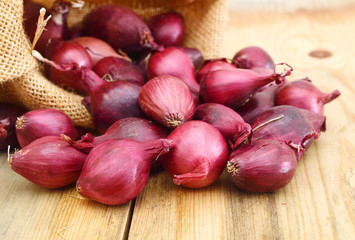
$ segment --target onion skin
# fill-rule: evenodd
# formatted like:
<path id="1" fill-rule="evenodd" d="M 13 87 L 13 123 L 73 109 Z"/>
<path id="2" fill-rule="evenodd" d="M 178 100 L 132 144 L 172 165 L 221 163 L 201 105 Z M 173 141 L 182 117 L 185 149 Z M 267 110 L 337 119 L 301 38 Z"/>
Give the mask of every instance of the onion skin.
<path id="1" fill-rule="evenodd" d="M 143 85 L 146 83 L 146 77 L 143 71 L 137 66 L 132 63 L 120 58 L 114 57 L 106 57 L 99 60 L 96 64 L 93 69 L 98 75 L 100 77 L 110 81 L 118 81 L 116 80 L 128 81 Z"/>
<path id="2" fill-rule="evenodd" d="M 69 31 L 68 36 L 68 40 L 73 40 L 71 39 L 82 37 L 83 35 L 83 23 L 81 22 L 79 22 L 70 27 L 68 31 Z"/>
<path id="3" fill-rule="evenodd" d="M 91 69 L 93 66 L 91 58 L 87 51 L 79 44 L 75 42 L 71 41 L 53 41 L 46 51 L 46 56 L 51 60 L 60 65 L 65 65 L 76 64 L 80 67 L 85 67 Z M 80 75 L 76 72 L 64 71 L 51 67 L 46 66 L 47 75 L 50 80 L 56 84 L 65 88 L 71 88 L 87 94 L 89 93 L 87 89 L 80 83 Z"/>
<path id="4" fill-rule="evenodd" d="M 139 94 L 139 104 L 143 112 L 150 118 L 155 120 L 164 126 L 170 128 L 174 128 L 187 121 L 192 119 L 196 108 L 191 93 L 187 87 L 182 81 L 175 77 L 167 75 L 160 76 L 150 79 L 142 88 Z"/>
<path id="5" fill-rule="evenodd" d="M 200 83 L 205 75 L 209 72 L 224 69 L 234 69 L 236 68 L 233 64 L 229 63 L 226 59 L 222 58 L 220 59 L 212 59 L 205 61 L 201 68 L 197 74 L 196 76 L 197 82 L 199 82 Z"/>
<path id="6" fill-rule="evenodd" d="M 314 112 L 290 106 L 283 105 L 281 106 L 276 106 L 266 111 L 257 117 L 252 126 L 252 132 L 250 140 L 252 142 L 261 139 L 271 139 L 283 142 L 290 146 L 295 151 L 298 161 L 302 155 L 309 147 L 313 141 L 319 137 L 321 132 L 326 130 L 326 117 L 323 115 L 315 113 Z"/>
<path id="7" fill-rule="evenodd" d="M 233 58 L 232 62 L 236 67 L 244 69 L 251 69 L 261 67 L 259 68 L 264 68 L 273 69 L 274 67 L 274 63 L 272 59 L 268 53 L 263 49 L 259 47 L 255 46 L 252 46 L 244 48 L 237 52 Z"/>
<path id="8" fill-rule="evenodd" d="M 260 69 L 258 72 L 247 69 L 239 69 L 225 69 L 208 72 L 200 84 L 200 94 L 204 101 L 218 103 L 234 108 L 244 105 L 258 89 L 274 81 L 278 84 L 285 82 L 285 76 L 289 75 L 293 69 L 287 71 L 280 74 L 268 69 Z"/>
<path id="9" fill-rule="evenodd" d="M 328 94 L 320 91 L 309 79 L 299 79 L 301 80 L 296 80 L 288 83 L 280 88 L 277 92 L 275 97 L 275 101 L 276 105 L 288 105 L 308 110 L 312 111 L 316 113 L 323 114 L 324 110 L 324 105 L 330 102 L 339 96 L 340 96 L 340 92 L 337 89 Z"/>
<path id="10" fill-rule="evenodd" d="M 136 197 L 140 193 L 144 187 L 148 178 L 150 169 L 151 161 L 155 158 L 159 157 L 169 151 L 173 144 L 172 142 L 166 139 L 162 139 L 146 142 L 141 142 L 129 139 L 115 139 L 105 141 L 93 148 L 86 161 L 76 186 L 79 193 L 83 196 L 104 204 L 111 205 L 120 205 L 125 203 Z"/>
<path id="11" fill-rule="evenodd" d="M 183 51 L 178 48 L 174 47 L 166 47 L 163 51 L 159 52 L 154 52 L 151 56 L 148 63 L 147 68 L 147 73 L 148 79 L 163 75 L 170 75 L 175 77 L 183 81 L 188 87 L 192 93 L 195 100 L 198 98 L 199 89 L 199 85 L 196 80 L 195 72 L 194 67 L 191 61 L 187 55 Z"/>
<path id="12" fill-rule="evenodd" d="M 19 145 L 16 135 L 16 130 L 15 126 L 17 117 L 21 116 L 22 115 L 26 112 L 26 109 L 16 104 L 3 102 L 1 103 L 0 104 L 0 151 L 6 150 L 9 144 L 12 147 L 18 147 Z"/>
<path id="13" fill-rule="evenodd" d="M 203 54 L 202 53 L 199 49 L 195 48 L 183 47 L 177 47 L 180 49 L 189 57 L 192 62 L 195 69 L 199 69 L 202 64 L 204 60 Z"/>
<path id="14" fill-rule="evenodd" d="M 297 167 L 297 163 L 296 156 L 290 147 L 285 143 L 273 140 L 260 140 L 253 143 L 245 144 L 230 154 L 227 165 L 227 171 L 233 182 L 239 189 L 249 192 L 273 192 L 285 186 L 290 182 L 294 175 Z"/>
<path id="15" fill-rule="evenodd" d="M 87 157 L 87 155 L 73 147 L 59 136 L 47 136 L 36 140 L 23 148 L 23 149 L 10 156 L 9 161 L 10 166 L 14 171 L 35 184 L 39 186 L 51 189 L 63 187 L 75 182 L 78 178 L 80 174 L 85 161 Z"/>
<path id="16" fill-rule="evenodd" d="M 24 21 L 33 17 L 37 17 L 38 19 L 40 9 L 44 7 L 44 6 L 38 3 L 36 3 L 31 0 L 24 0 L 24 12 L 23 17 Z"/>
<path id="17" fill-rule="evenodd" d="M 271 83 L 257 90 L 249 100 L 249 101 L 242 106 L 239 107 L 235 109 L 242 117 L 244 121 L 250 124 L 254 124 L 253 123 L 258 116 L 264 112 L 275 106 L 275 95 L 280 86 L 274 83 Z"/>
<path id="18" fill-rule="evenodd" d="M 151 17 L 148 21 L 148 25 L 156 42 L 164 46 L 178 46 L 182 45 L 184 40 L 185 34 L 185 28 L 183 16 L 177 12 L 168 12 L 160 14 Z"/>
<path id="19" fill-rule="evenodd" d="M 82 37 L 78 37 L 71 40 L 79 44 L 86 49 L 86 50 L 89 54 L 92 60 L 93 65 L 94 65 L 100 60 L 106 57 L 110 57 L 111 56 L 124 59 L 128 61 L 130 61 L 130 59 L 126 56 L 122 56 L 117 53 L 109 44 L 104 41 L 100 39 L 88 36 L 84 36 Z"/>
<path id="20" fill-rule="evenodd" d="M 232 109 L 220 104 L 214 103 L 207 103 L 197 106 L 194 119 L 203 121 L 208 123 L 212 125 L 218 129 L 223 136 L 227 142 L 229 142 L 232 149 L 236 148 L 240 144 L 246 139 L 248 138 L 251 132 L 251 126 L 247 123 L 245 123 L 242 117 L 236 112 Z"/>
<path id="21" fill-rule="evenodd" d="M 48 15 L 52 15 L 51 19 L 47 23 L 45 29 L 38 40 L 36 44 L 35 49 L 42 54 L 44 54 L 49 43 L 50 42 L 56 40 L 66 40 L 69 36 L 69 32 L 66 19 L 68 14 L 69 14 L 70 4 L 65 2 L 61 0 L 56 0 L 50 10 Z M 25 31 L 29 38 L 31 42 L 33 41 L 37 27 L 37 23 L 39 14 L 37 11 L 37 15 L 32 16 L 32 17 L 25 21 Z"/>
<path id="22" fill-rule="evenodd" d="M 55 109 L 38 109 L 36 110 L 32 110 L 17 118 L 16 125 L 16 132 L 17 138 L 21 147 L 24 147 L 29 144 L 35 140 L 45 136 L 60 136 L 62 133 L 72 138 L 76 138 L 77 131 L 74 126 L 71 120 L 67 115 L 60 111 Z"/>
<path id="23" fill-rule="evenodd" d="M 84 35 L 100 38 L 109 44 L 116 50 L 120 49 L 134 59 L 141 57 L 142 52 L 148 54 L 151 50 L 162 49 L 159 45 L 155 43 L 148 26 L 141 17 L 128 8 L 112 5 L 103 5 L 96 8 L 89 13 L 83 20 L 84 26 Z"/>
<path id="24" fill-rule="evenodd" d="M 193 120 L 185 123 L 175 129 L 169 134 L 168 138 L 174 142 L 174 148 L 164 157 L 163 162 L 164 168 L 173 179 L 175 184 L 191 188 L 200 188 L 205 187 L 215 182 L 224 170 L 228 156 L 228 147 L 226 142 L 220 132 L 213 126 L 205 122 L 197 120 Z"/>

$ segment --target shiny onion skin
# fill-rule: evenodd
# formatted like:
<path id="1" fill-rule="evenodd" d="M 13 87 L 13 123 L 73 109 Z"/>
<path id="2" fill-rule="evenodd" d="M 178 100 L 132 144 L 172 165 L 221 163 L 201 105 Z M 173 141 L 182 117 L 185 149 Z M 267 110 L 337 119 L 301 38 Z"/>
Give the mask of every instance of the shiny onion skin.
<path id="1" fill-rule="evenodd" d="M 62 133 L 74 139 L 77 135 L 77 131 L 74 126 L 71 120 L 67 115 L 60 111 L 55 109 L 51 109 L 39 109 L 30 111 L 17 118 L 16 125 L 16 132 L 17 138 L 21 147 L 24 147 L 39 138 L 46 136 L 60 136 Z"/>
<path id="2" fill-rule="evenodd" d="M 273 69 L 274 67 L 274 63 L 272 59 L 268 53 L 263 49 L 259 47 L 255 46 L 252 46 L 244 48 L 237 52 L 233 58 L 232 62 L 236 67 L 244 69 L 263 68 Z"/>
<path id="3" fill-rule="evenodd" d="M 257 90 L 249 100 L 248 102 L 247 102 L 243 105 L 235 109 L 242 117 L 244 121 L 250 124 L 252 124 L 257 117 L 264 112 L 275 106 L 275 95 L 280 86 L 274 83 L 271 83 Z"/>
<path id="4" fill-rule="evenodd" d="M 251 132 L 251 127 L 248 123 L 244 122 L 243 118 L 236 112 L 232 109 L 223 105 L 215 103 L 206 103 L 198 106 L 196 110 L 194 119 L 203 121 L 208 123 L 212 125 L 218 129 L 225 139 L 230 145 L 232 149 L 236 148 L 240 144 L 246 139 L 248 138 Z"/>
<path id="5" fill-rule="evenodd" d="M 340 96 L 340 92 L 337 89 L 328 94 L 321 91 L 307 78 L 293 81 L 288 83 L 280 88 L 277 92 L 275 97 L 275 101 L 276 105 L 288 105 L 308 110 L 312 111 L 316 113 L 323 114 L 324 110 L 324 105 L 330 102 L 339 96 Z"/>
<path id="6" fill-rule="evenodd" d="M 185 28 L 183 16 L 177 12 L 168 12 L 152 16 L 148 21 L 148 25 L 156 42 L 164 46 L 178 46 L 182 45 L 184 40 L 185 34 Z"/>
<path id="7" fill-rule="evenodd" d="M 172 178 L 175 184 L 191 188 L 200 188 L 208 186 L 217 180 L 225 168 L 228 156 L 228 147 L 226 142 L 220 132 L 210 124 L 198 120 L 194 120 L 185 123 L 176 128 L 169 134 L 168 139 L 172 140 L 174 144 L 174 148 L 163 158 L 163 165 L 165 169 Z"/>
<path id="8" fill-rule="evenodd" d="M 294 175 L 297 167 L 296 155 L 288 145 L 284 143 L 270 139 L 271 140 L 259 140 L 252 143 L 245 144 L 231 153 L 227 163 L 227 171 L 234 184 L 241 190 L 249 192 L 273 192 L 285 186 L 290 182 Z"/>
<path id="9" fill-rule="evenodd" d="M 249 139 L 252 142 L 262 139 L 271 139 L 283 142 L 290 146 L 295 151 L 298 161 L 302 155 L 309 147 L 313 141 L 319 137 L 321 132 L 326 130 L 326 116 L 292 106 L 281 105 L 283 106 L 276 106 L 266 111 L 257 117 L 252 126 L 252 133 Z"/>
<path id="10" fill-rule="evenodd" d="M 14 103 L 0 102 L 0 151 L 7 150 L 9 144 L 12 147 L 18 147 L 19 145 L 16 135 L 16 130 L 15 126 L 17 118 L 18 117 L 22 115 L 26 112 L 25 108 Z"/>
<path id="11" fill-rule="evenodd" d="M 147 142 L 141 142 L 130 139 L 113 139 L 104 141 L 92 149 L 86 161 L 81 174 L 77 182 L 76 187 L 79 193 L 85 197 L 98 202 L 109 205 L 120 205 L 125 203 L 136 197 L 140 193 L 144 187 L 148 178 L 152 160 L 168 152 L 173 145 L 172 141 L 165 139 L 160 139 Z"/>
<path id="12" fill-rule="evenodd" d="M 36 140 L 10 156 L 9 159 L 9 164 L 14 171 L 38 186 L 51 189 L 63 187 L 75 182 L 78 179 L 87 156 L 87 155 L 73 147 L 59 136 L 46 136 Z"/>
<path id="13" fill-rule="evenodd" d="M 75 38 L 71 40 L 79 44 L 86 49 L 86 50 L 89 54 L 92 60 L 93 65 L 94 65 L 100 60 L 106 57 L 110 57 L 111 56 L 124 59 L 127 61 L 131 60 L 126 56 L 119 55 L 109 44 L 102 40 L 94 37 L 86 36 Z"/>
<path id="14" fill-rule="evenodd" d="M 170 128 L 174 128 L 187 121 L 192 119 L 196 108 L 191 93 L 187 87 L 182 81 L 175 77 L 167 75 L 160 76 L 150 79 L 142 88 L 139 94 L 139 104 L 143 112 L 150 118 L 155 120 L 164 126 Z"/>
<path id="15" fill-rule="evenodd" d="M 65 2 L 61 0 L 56 0 L 46 16 L 52 16 L 47 23 L 45 29 L 41 35 L 37 43 L 36 44 L 35 49 L 42 54 L 44 54 L 48 45 L 52 41 L 57 40 L 64 40 L 68 39 L 69 33 L 66 19 L 70 9 L 70 3 Z M 33 16 L 24 22 L 25 31 L 29 38 L 31 42 L 33 41 L 37 27 L 37 23 L 39 15 L 38 11 L 37 14 Z"/>
<path id="16" fill-rule="evenodd" d="M 223 58 L 219 59 L 214 59 L 206 60 L 199 71 L 196 76 L 197 82 L 199 82 L 200 83 L 203 78 L 208 72 L 224 69 L 235 69 L 236 67 Z"/>
<path id="17" fill-rule="evenodd" d="M 174 47 L 166 47 L 163 51 L 159 52 L 154 52 L 151 56 L 148 63 L 147 68 L 147 73 L 148 79 L 159 76 L 164 75 L 170 75 L 175 77 L 183 81 L 188 87 L 192 93 L 195 100 L 198 98 L 199 89 L 199 85 L 196 80 L 195 72 L 194 67 L 191 61 L 187 55 L 183 51 L 178 48 Z"/>
<path id="18" fill-rule="evenodd" d="M 120 49 L 134 59 L 141 57 L 142 52 L 148 53 L 152 50 L 162 49 L 154 40 L 148 26 L 139 15 L 127 8 L 114 5 L 103 5 L 96 8 L 89 13 L 83 20 L 84 26 L 83 30 L 85 35 L 99 38 L 110 44 L 115 50 Z"/>
<path id="19" fill-rule="evenodd" d="M 285 82 L 285 77 L 291 74 L 292 68 L 281 73 L 277 73 L 269 69 L 259 69 L 258 72 L 247 69 L 239 69 L 225 69 L 208 72 L 200 84 L 200 94 L 204 101 L 218 103 L 234 108 L 244 105 L 258 89 L 274 81 L 278 84 Z"/>
<path id="20" fill-rule="evenodd" d="M 195 69 L 199 69 L 202 64 L 204 60 L 204 58 L 200 50 L 196 48 L 181 47 L 177 47 L 180 49 L 189 57 L 192 62 Z"/>
<path id="21" fill-rule="evenodd" d="M 91 58 L 87 51 L 79 44 L 75 42 L 71 41 L 53 41 L 46 50 L 46 56 L 51 60 L 60 65 L 65 65 L 76 64 L 80 67 L 85 67 L 91 69 L 93 66 Z M 56 84 L 65 88 L 71 88 L 77 90 L 86 94 L 88 94 L 88 90 L 80 83 L 80 76 L 77 72 L 65 71 L 60 70 L 52 67 L 46 66 L 47 75 L 50 80 Z"/>
<path id="22" fill-rule="evenodd" d="M 99 60 L 96 64 L 93 69 L 99 76 L 107 81 L 115 81 L 120 80 L 133 82 L 142 85 L 144 85 L 146 81 L 146 77 L 143 71 L 139 67 L 128 61 L 121 58 L 113 57 L 106 57 Z"/>

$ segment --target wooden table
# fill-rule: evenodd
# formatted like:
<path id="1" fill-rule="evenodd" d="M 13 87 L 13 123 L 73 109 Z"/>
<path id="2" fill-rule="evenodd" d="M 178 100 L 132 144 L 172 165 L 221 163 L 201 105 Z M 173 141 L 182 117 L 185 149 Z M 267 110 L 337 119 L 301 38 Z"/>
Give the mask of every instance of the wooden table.
<path id="1" fill-rule="evenodd" d="M 355 239 L 355 163 L 355 106 L 355 1 L 342 1 L 336 4 L 330 1 L 315 1 L 306 8 L 304 4 L 296 5 L 296 1 L 273 1 L 268 4 L 255 0 L 253 9 L 242 0 L 238 11 L 231 12 L 229 25 L 223 41 L 222 56 L 231 58 L 236 51 L 248 45 L 257 45 L 266 49 L 272 56 L 276 62 L 287 62 L 295 68 L 292 79 L 308 76 L 318 87 L 327 92 L 337 88 L 342 92 L 341 97 L 326 106 L 325 113 L 327 117 L 327 132 L 323 134 L 302 158 L 292 182 L 286 187 L 274 193 L 262 194 L 247 193 L 238 191 L 225 174 L 210 187 L 194 190 L 175 186 L 165 172 L 153 174 L 144 189 L 136 200 L 121 206 L 109 207 L 80 197 L 73 186 L 58 190 L 47 190 L 36 186 L 13 172 L 7 163 L 5 154 L 0 154 L 0 239 L 174 239 L 347 239 Z M 312 51 L 316 57 L 309 56 Z"/>

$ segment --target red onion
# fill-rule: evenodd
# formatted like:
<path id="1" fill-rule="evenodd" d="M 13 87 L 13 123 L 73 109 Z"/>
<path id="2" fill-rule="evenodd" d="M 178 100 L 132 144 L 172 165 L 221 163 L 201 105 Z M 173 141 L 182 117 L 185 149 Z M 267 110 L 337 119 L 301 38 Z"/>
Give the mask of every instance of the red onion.
<path id="1" fill-rule="evenodd" d="M 254 122 L 255 118 L 259 116 L 259 115 L 267 110 L 271 109 L 270 108 L 275 106 L 275 95 L 280 86 L 274 83 L 271 83 L 261 88 L 250 98 L 248 102 L 244 103 L 246 104 L 235 109 L 242 117 L 244 121 L 250 124 Z"/>
<path id="2" fill-rule="evenodd" d="M 198 69 L 201 65 L 204 60 L 204 58 L 201 52 L 201 51 L 196 48 L 181 47 L 177 47 L 180 49 L 189 57 L 193 64 L 195 69 Z"/>
<path id="3" fill-rule="evenodd" d="M 337 89 L 328 94 L 320 91 L 316 86 L 311 83 L 311 80 L 307 79 L 301 79 L 294 81 L 290 82 L 279 89 L 275 97 L 276 105 L 289 105 L 312 111 L 316 113 L 323 114 L 324 105 L 330 102 L 339 96 L 340 96 L 340 92 Z"/>
<path id="4" fill-rule="evenodd" d="M 290 147 L 285 143 L 269 139 L 270 140 L 260 140 L 253 143 L 246 144 L 231 153 L 227 165 L 227 170 L 233 182 L 239 189 L 250 192 L 270 192 L 275 191 L 287 185 L 291 180 L 295 173 L 297 165 L 296 156 Z"/>
<path id="5" fill-rule="evenodd" d="M 229 142 L 231 147 L 234 148 L 244 141 L 251 133 L 251 126 L 247 123 L 245 123 L 241 116 L 236 112 L 232 109 L 220 104 L 214 103 L 205 103 L 197 107 L 194 119 L 203 121 L 209 123 L 218 129 L 221 133 L 225 139 L 225 140 Z"/>
<path id="6" fill-rule="evenodd" d="M 36 140 L 10 156 L 9 161 L 10 166 L 14 171 L 35 184 L 47 188 L 58 188 L 66 186 L 74 182 L 78 179 L 87 156 L 87 155 L 76 149 L 69 144 L 59 136 L 46 136 Z"/>
<path id="7" fill-rule="evenodd" d="M 185 123 L 175 129 L 169 134 L 168 139 L 172 140 L 174 144 L 174 148 L 169 153 L 163 160 L 163 164 L 165 169 L 172 178 L 175 184 L 191 188 L 198 188 L 205 187 L 216 181 L 225 168 L 228 156 L 228 147 L 221 133 L 214 126 L 202 121 L 194 120 Z"/>
<path id="8" fill-rule="evenodd" d="M 125 203 L 136 197 L 143 189 L 149 176 L 150 166 L 153 159 L 158 157 L 169 151 L 172 146 L 172 142 L 166 139 L 162 139 L 145 142 L 141 142 L 129 139 L 114 139 L 103 142 L 92 149 L 86 161 L 81 174 L 77 182 L 77 189 L 79 193 L 88 198 L 109 205 L 120 205 Z"/>
<path id="9" fill-rule="evenodd" d="M 83 36 L 83 23 L 81 22 L 79 22 L 75 24 L 69 28 L 68 39 L 71 40 L 75 38 L 78 38 Z"/>
<path id="10" fill-rule="evenodd" d="M 17 118 L 16 125 L 16 133 L 20 146 L 24 147 L 29 144 L 35 140 L 45 136 L 60 136 L 62 133 L 72 138 L 76 138 L 76 130 L 71 120 L 67 115 L 60 111 L 55 109 L 38 109 L 36 110 L 32 110 Z"/>
<path id="11" fill-rule="evenodd" d="M 233 63 L 236 67 L 246 69 L 252 69 L 257 67 L 273 69 L 274 67 L 274 63 L 272 59 L 267 52 L 263 49 L 259 47 L 255 46 L 250 46 L 252 47 L 248 47 L 244 48 L 237 52 L 233 58 Z"/>
<path id="12" fill-rule="evenodd" d="M 85 35 L 96 37 L 101 39 L 108 43 L 116 50 L 120 49 L 134 59 L 142 53 L 142 51 L 151 50 L 161 49 L 162 48 L 155 43 L 148 26 L 139 15 L 127 8 L 113 5 L 103 5 L 91 11 L 85 18 L 83 22 L 84 24 L 84 31 Z"/>
<path id="13" fill-rule="evenodd" d="M 24 12 L 23 17 L 24 21 L 33 17 L 37 17 L 38 20 L 38 18 L 40 9 L 44 7 L 44 6 L 38 3 L 36 3 L 31 0 L 24 0 Z"/>
<path id="14" fill-rule="evenodd" d="M 139 103 L 141 108 L 146 115 L 162 124 L 162 125 L 170 128 L 174 128 L 187 121 L 193 118 L 195 111 L 195 105 L 191 93 L 185 84 L 180 80 L 172 76 L 165 75 L 156 77 L 150 80 L 143 86 L 139 95 Z"/>
<path id="15" fill-rule="evenodd" d="M 183 44 L 185 33 L 185 28 L 183 16 L 177 12 L 167 12 L 161 14 L 155 15 L 150 18 L 148 22 L 148 25 L 151 31 L 155 41 L 159 44 L 166 46 L 179 46 Z"/>
<path id="16" fill-rule="evenodd" d="M 199 89 L 199 85 L 196 80 L 194 67 L 191 61 L 187 55 L 181 50 L 175 47 L 167 47 L 164 51 L 158 52 L 154 52 L 151 56 L 148 63 L 147 69 L 147 73 L 148 79 L 159 76 L 164 75 L 170 75 L 176 77 L 184 82 L 188 87 L 192 93 L 195 100 L 198 98 Z"/>
<path id="17" fill-rule="evenodd" d="M 197 72 L 196 78 L 199 83 L 200 83 L 203 78 L 208 72 L 224 69 L 236 69 L 236 67 L 227 61 L 227 60 L 223 58 L 221 59 L 213 59 L 205 61 L 198 73 Z"/>
<path id="18" fill-rule="evenodd" d="M 94 37 L 84 36 L 85 37 L 80 37 L 72 39 L 75 42 L 79 44 L 86 49 L 90 56 L 92 60 L 94 66 L 97 62 L 105 57 L 110 57 L 110 56 L 124 59 L 128 61 L 130 61 L 130 59 L 126 56 L 119 55 L 109 44 L 102 40 Z"/>
<path id="19" fill-rule="evenodd" d="M 54 1 L 54 3 L 48 14 L 52 16 L 47 23 L 45 29 L 41 35 L 38 41 L 35 46 L 36 50 L 43 54 L 45 53 L 47 46 L 50 41 L 57 40 L 64 40 L 68 38 L 68 28 L 66 19 L 69 12 L 70 3 L 65 2 L 61 0 Z M 25 31 L 29 37 L 31 42 L 33 41 L 37 27 L 37 24 L 39 13 L 25 21 Z"/>
<path id="20" fill-rule="evenodd" d="M 316 139 L 320 136 L 320 132 L 326 130 L 325 125 L 326 117 L 322 115 L 306 110 L 290 106 L 282 105 L 284 106 L 277 106 L 270 109 L 258 116 L 252 126 L 252 132 L 250 140 L 252 142 L 261 139 L 271 139 L 283 142 L 287 144 L 294 149 L 298 160 L 299 160 L 301 156 L 309 147 L 314 139 Z"/>
<path id="21" fill-rule="evenodd" d="M 206 74 L 200 85 L 200 94 L 205 102 L 213 102 L 222 104 L 234 108 L 245 104 L 256 91 L 263 86 L 274 81 L 279 84 L 285 81 L 285 77 L 291 74 L 292 68 L 280 74 L 268 69 L 264 69 L 257 72 L 247 69 L 239 69 L 225 69 L 213 71 Z"/>
<path id="22" fill-rule="evenodd" d="M 5 150 L 7 149 L 9 144 L 12 147 L 18 147 L 19 145 L 17 140 L 16 133 L 15 125 L 17 117 L 18 117 L 25 113 L 27 111 L 23 107 L 16 104 L 4 102 L 0 103 L 0 151 Z"/>
<path id="23" fill-rule="evenodd" d="M 99 77 L 103 78 L 108 81 L 114 81 L 118 80 L 134 82 L 141 85 L 145 85 L 146 79 L 144 72 L 137 66 L 123 59 L 115 57 L 106 57 L 99 60 L 96 64 L 93 69 L 98 75 Z"/>
<path id="24" fill-rule="evenodd" d="M 47 57 L 56 63 L 60 65 L 76 64 L 80 67 L 92 68 L 93 66 L 90 56 L 86 50 L 80 45 L 72 41 L 55 41 L 51 43 L 46 52 Z M 53 67 L 47 67 L 48 78 L 56 84 L 65 87 L 69 87 L 88 94 L 88 90 L 80 83 L 80 76 L 77 72 L 65 71 L 60 70 Z"/>

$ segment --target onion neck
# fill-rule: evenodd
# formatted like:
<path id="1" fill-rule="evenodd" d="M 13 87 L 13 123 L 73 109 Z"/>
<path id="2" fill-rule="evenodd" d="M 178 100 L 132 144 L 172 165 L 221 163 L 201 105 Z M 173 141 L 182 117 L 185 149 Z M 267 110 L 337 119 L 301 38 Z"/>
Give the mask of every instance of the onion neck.
<path id="1" fill-rule="evenodd" d="M 341 94 L 339 90 L 335 90 L 325 96 L 324 100 L 323 98 L 323 103 L 325 104 L 330 102 L 339 96 L 341 95 L 339 94 Z"/>
<path id="2" fill-rule="evenodd" d="M 90 69 L 84 67 L 80 70 L 81 72 L 81 77 L 82 85 L 87 89 L 90 94 L 99 90 L 105 85 L 108 84 L 106 81 L 101 78 L 94 72 Z"/>

